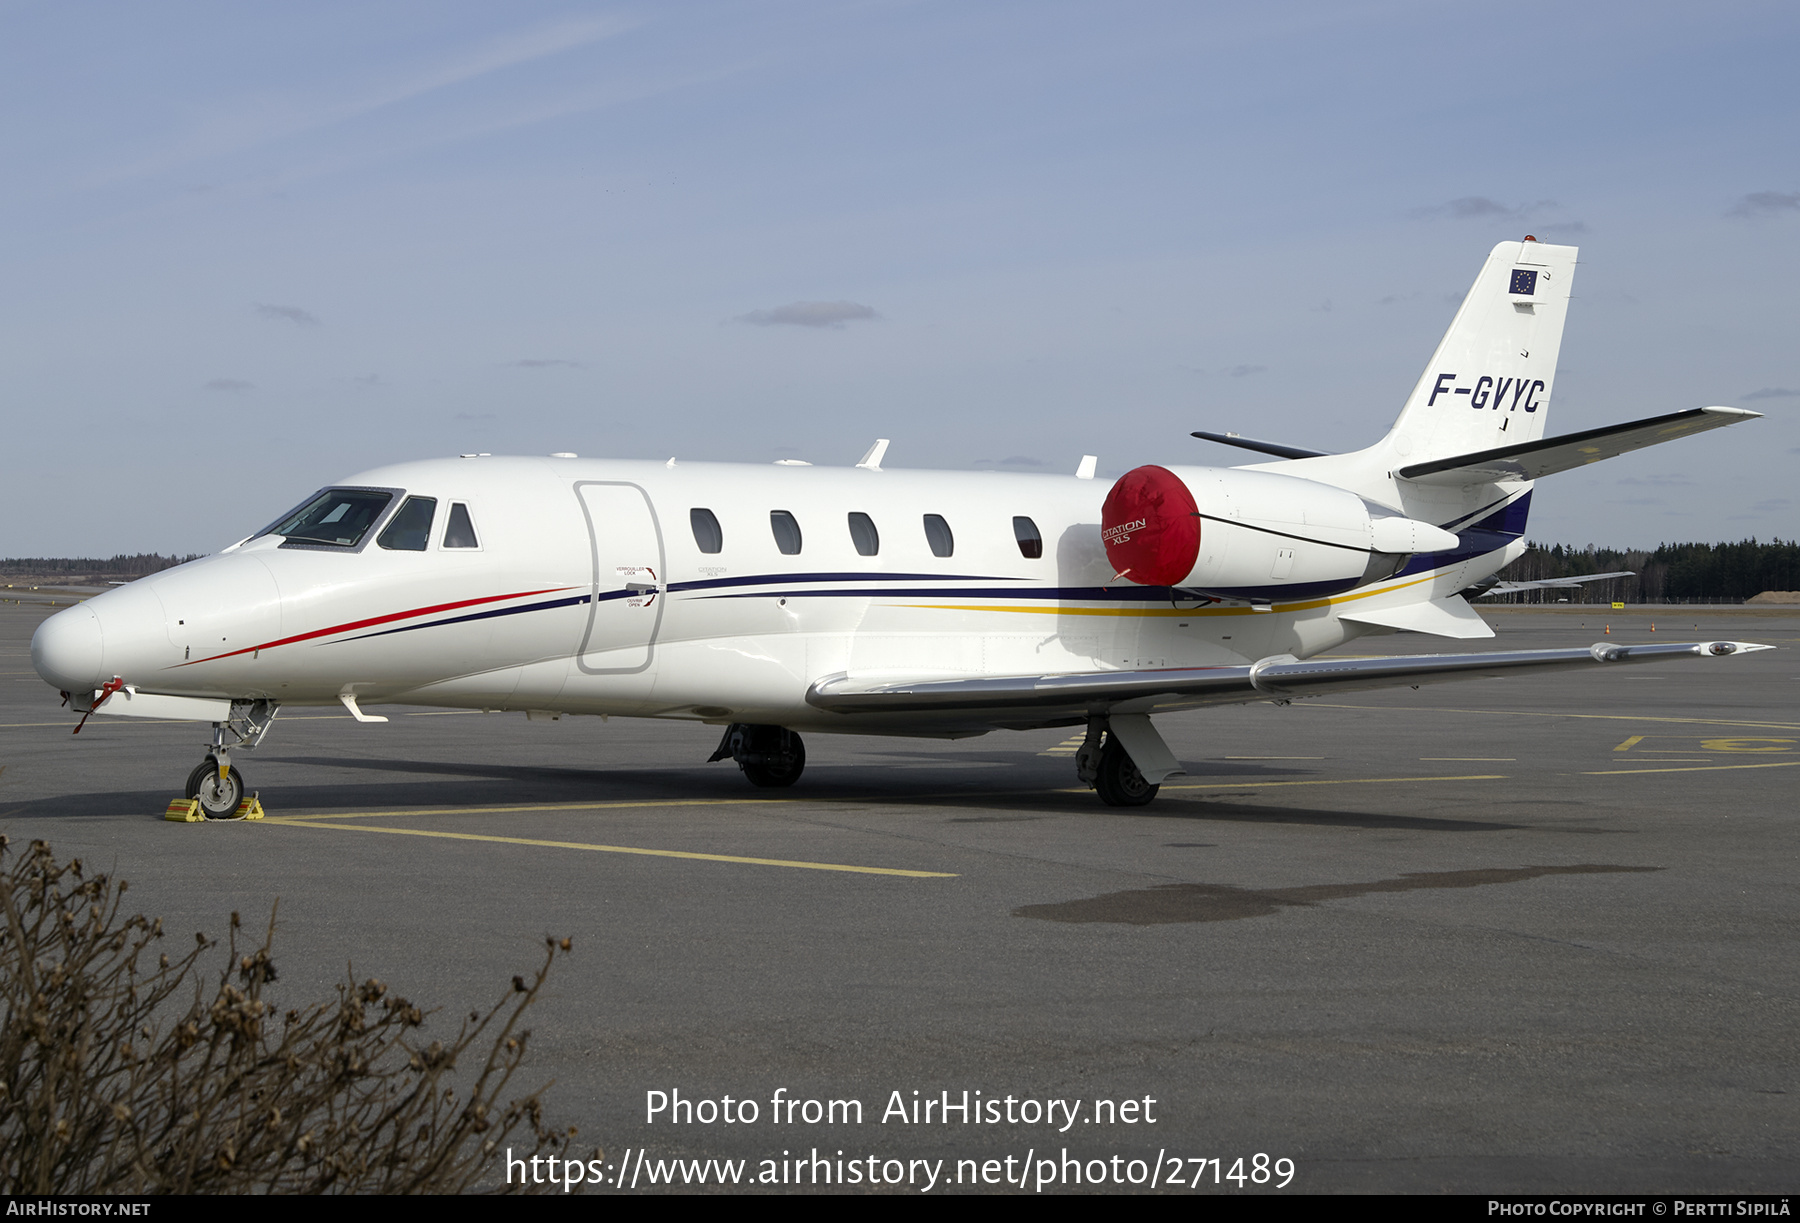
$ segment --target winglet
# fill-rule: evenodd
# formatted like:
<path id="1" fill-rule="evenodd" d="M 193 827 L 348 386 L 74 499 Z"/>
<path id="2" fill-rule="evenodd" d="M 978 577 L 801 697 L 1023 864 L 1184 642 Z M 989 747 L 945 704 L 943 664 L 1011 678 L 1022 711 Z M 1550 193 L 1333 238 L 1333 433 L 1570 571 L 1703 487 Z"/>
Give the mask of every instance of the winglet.
<path id="1" fill-rule="evenodd" d="M 1083 455 L 1081 459 L 1075 474 L 1077 479 L 1092 480 L 1096 474 L 1097 462 L 1097 455 Z"/>

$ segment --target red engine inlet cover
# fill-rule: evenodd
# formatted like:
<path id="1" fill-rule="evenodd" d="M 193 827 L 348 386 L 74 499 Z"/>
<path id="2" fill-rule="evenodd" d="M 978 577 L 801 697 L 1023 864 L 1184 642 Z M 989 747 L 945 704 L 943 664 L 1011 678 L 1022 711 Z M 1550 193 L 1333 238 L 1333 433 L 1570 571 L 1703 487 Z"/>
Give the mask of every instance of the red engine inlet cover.
<path id="1" fill-rule="evenodd" d="M 1120 575 L 1142 585 L 1165 586 L 1177 584 L 1192 572 L 1198 557 L 1201 525 L 1196 503 L 1186 484 L 1172 472 L 1159 466 L 1147 465 L 1128 472 L 1117 481 L 1106 498 L 1102 512 L 1102 539 L 1110 563 Z"/>

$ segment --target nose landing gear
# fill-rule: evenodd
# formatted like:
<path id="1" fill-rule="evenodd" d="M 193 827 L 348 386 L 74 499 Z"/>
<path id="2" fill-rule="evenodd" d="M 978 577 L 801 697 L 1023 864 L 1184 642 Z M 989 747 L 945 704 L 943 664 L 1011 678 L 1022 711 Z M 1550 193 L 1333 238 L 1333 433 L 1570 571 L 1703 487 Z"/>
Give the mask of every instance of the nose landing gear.
<path id="1" fill-rule="evenodd" d="M 242 776 L 230 759 L 232 749 L 251 750 L 260 744 L 280 707 L 274 701 L 233 701 L 230 720 L 214 723 L 212 739 L 207 749 L 207 758 L 190 772 L 185 785 L 185 797 L 197 801 L 206 819 L 229 819 L 234 817 L 246 792 Z"/>
<path id="2" fill-rule="evenodd" d="M 798 734 L 780 726 L 735 723 L 728 726 L 718 748 L 708 760 L 714 762 L 728 757 L 734 759 L 752 784 L 761 787 L 782 787 L 790 785 L 800 777 L 805 765 L 805 752 L 803 742 Z"/>

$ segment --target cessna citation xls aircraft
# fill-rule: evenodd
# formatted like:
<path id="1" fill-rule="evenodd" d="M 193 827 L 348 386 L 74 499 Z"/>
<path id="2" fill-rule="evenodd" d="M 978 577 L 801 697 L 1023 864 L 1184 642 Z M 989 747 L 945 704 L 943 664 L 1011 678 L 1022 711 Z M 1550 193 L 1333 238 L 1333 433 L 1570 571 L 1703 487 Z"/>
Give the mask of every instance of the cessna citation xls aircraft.
<path id="1" fill-rule="evenodd" d="M 1237 468 L 1142 465 L 1105 489 L 1089 456 L 1073 476 L 883 470 L 884 440 L 853 468 L 475 456 L 379 467 L 317 492 L 271 525 L 222 552 L 107 592 L 45 620 L 33 639 L 33 666 L 79 713 L 211 721 L 212 741 L 186 787 L 210 817 L 234 813 L 244 788 L 232 755 L 260 743 L 281 706 L 341 706 L 364 722 L 366 704 L 404 704 L 699 720 L 726 728 L 714 760 L 732 757 L 757 786 L 790 785 L 805 766 L 801 731 L 960 738 L 1005 728 L 1086 727 L 1077 773 L 1111 805 L 1145 804 L 1179 765 L 1151 721 L 1160 712 L 1482 676 L 1732 654 L 1766 646 L 1721 642 L 1335 659 L 1313 657 L 1364 634 L 1405 630 L 1465 640 L 1493 635 L 1466 600 L 1520 553 L 1535 479 L 1759 414 L 1710 406 L 1557 437 L 1544 436 L 1577 249 L 1528 239 L 1497 244 L 1389 433 L 1369 448 L 1335 456 L 1227 435 L 1196 434 L 1273 458 Z"/>

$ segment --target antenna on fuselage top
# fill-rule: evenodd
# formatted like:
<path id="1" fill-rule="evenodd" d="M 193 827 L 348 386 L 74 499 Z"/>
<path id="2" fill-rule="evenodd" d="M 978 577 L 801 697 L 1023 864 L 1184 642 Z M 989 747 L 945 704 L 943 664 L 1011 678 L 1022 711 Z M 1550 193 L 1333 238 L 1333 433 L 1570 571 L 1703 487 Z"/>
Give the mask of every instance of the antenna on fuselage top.
<path id="1" fill-rule="evenodd" d="M 880 471 L 882 461 L 889 444 L 889 439 L 878 439 L 855 466 L 859 468 L 874 471 Z"/>

